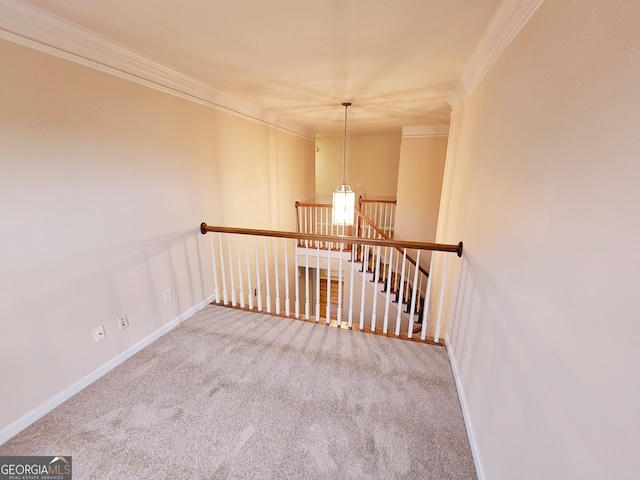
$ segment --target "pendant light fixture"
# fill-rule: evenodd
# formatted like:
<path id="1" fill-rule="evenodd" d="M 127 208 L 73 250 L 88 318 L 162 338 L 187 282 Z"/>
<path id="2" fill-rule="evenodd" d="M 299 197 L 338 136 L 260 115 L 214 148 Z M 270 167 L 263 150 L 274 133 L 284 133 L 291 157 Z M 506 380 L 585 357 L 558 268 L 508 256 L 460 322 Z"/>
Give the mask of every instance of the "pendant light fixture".
<path id="1" fill-rule="evenodd" d="M 343 178 L 342 182 L 333 193 L 332 214 L 332 223 L 335 225 L 346 226 L 350 226 L 354 224 L 355 197 L 355 193 L 346 182 L 346 168 L 347 146 L 347 110 L 351 103 L 346 102 L 341 104 L 345 107 L 344 126 L 343 159 Z"/>

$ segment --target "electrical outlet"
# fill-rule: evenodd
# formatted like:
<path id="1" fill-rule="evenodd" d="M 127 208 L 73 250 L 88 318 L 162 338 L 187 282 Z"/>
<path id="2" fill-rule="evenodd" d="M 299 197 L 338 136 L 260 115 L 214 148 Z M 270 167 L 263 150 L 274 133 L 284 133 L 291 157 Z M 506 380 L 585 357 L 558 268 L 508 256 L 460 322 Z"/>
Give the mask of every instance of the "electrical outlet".
<path id="1" fill-rule="evenodd" d="M 172 299 L 172 293 L 171 288 L 168 288 L 163 291 L 163 297 L 164 303 L 167 303 L 171 301 Z"/>
<path id="2" fill-rule="evenodd" d="M 98 342 L 106 338 L 106 334 L 103 325 L 100 325 L 92 330 L 93 335 L 95 342 Z"/>
<path id="3" fill-rule="evenodd" d="M 471 346 L 470 348 L 470 343 L 467 341 L 465 344 L 465 348 L 464 361 L 465 363 L 468 362 L 470 356 L 470 352 Z"/>
<path id="4" fill-rule="evenodd" d="M 129 325 L 128 318 L 125 313 L 124 315 L 120 316 L 117 318 L 117 322 L 119 330 L 122 330 L 128 327 Z"/>

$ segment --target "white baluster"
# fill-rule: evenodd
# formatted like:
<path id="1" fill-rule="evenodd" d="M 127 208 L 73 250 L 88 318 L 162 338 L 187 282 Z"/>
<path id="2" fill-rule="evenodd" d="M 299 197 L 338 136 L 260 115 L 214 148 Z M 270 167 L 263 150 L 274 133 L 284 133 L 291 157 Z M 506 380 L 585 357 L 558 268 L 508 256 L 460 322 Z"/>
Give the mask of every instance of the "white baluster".
<path id="1" fill-rule="evenodd" d="M 406 260 L 406 255 L 407 251 L 405 247 L 404 250 L 402 263 L 401 278 L 400 282 L 401 288 L 398 289 L 399 294 L 398 301 L 398 309 L 397 313 L 396 322 L 395 335 L 399 337 L 402 315 L 403 302 L 404 290 L 405 268 Z"/>
<path id="2" fill-rule="evenodd" d="M 315 319 L 316 323 L 319 322 L 320 316 L 320 246 L 319 242 L 316 242 L 316 249 L 317 253 L 316 264 L 316 300 L 315 315 Z"/>
<path id="3" fill-rule="evenodd" d="M 349 301 L 348 324 L 348 328 L 352 330 L 353 310 L 353 289 L 354 283 L 355 257 L 355 244 L 352 244 L 351 259 L 351 267 L 350 286 Z"/>
<path id="4" fill-rule="evenodd" d="M 211 252 L 212 264 L 214 284 L 214 290 L 215 300 L 218 305 L 220 302 L 220 293 L 218 283 L 216 259 L 215 260 L 216 254 L 213 241 L 214 232 L 210 232 L 210 237 L 209 235 L 210 240 Z"/>
<path id="5" fill-rule="evenodd" d="M 300 303 L 299 280 L 299 272 L 298 249 L 298 244 L 299 240 L 297 238 L 295 241 L 295 253 L 294 257 L 295 273 L 295 300 L 294 307 L 295 317 L 298 318 L 300 317 Z"/>
<path id="6" fill-rule="evenodd" d="M 409 338 L 412 338 L 413 333 L 414 321 L 414 317 L 416 301 L 416 295 L 419 295 L 418 284 L 418 277 L 420 261 L 420 256 L 421 250 L 418 250 L 417 253 L 416 263 L 415 267 L 413 285 L 413 289 L 411 297 L 410 312 L 408 335 Z"/>
<path id="7" fill-rule="evenodd" d="M 387 283 L 386 288 L 385 309 L 383 327 L 383 334 L 387 334 L 388 330 L 390 295 L 392 282 L 392 278 L 393 274 L 392 267 L 393 253 L 395 249 L 391 247 L 388 252 L 389 256 L 387 267 Z"/>
<path id="8" fill-rule="evenodd" d="M 274 258 L 275 280 L 275 287 L 276 291 L 275 300 L 276 305 L 275 306 L 276 314 L 279 315 L 280 313 L 280 293 L 279 276 L 278 255 L 277 238 L 275 237 L 273 238 L 274 244 Z"/>
<path id="9" fill-rule="evenodd" d="M 441 285 L 441 292 L 439 304 L 437 320 L 434 338 L 435 343 L 439 342 L 440 334 L 442 313 L 444 300 L 448 269 L 449 254 L 445 252 L 445 264 L 443 278 Z"/>
<path id="10" fill-rule="evenodd" d="M 330 293 L 331 283 L 331 260 L 332 246 L 332 242 L 328 245 L 327 269 L 327 273 L 326 296 L 326 306 L 325 310 L 326 322 L 327 326 L 330 322 L 330 309 L 331 297 Z"/>
<path id="11" fill-rule="evenodd" d="M 231 243 L 230 236 L 227 236 L 227 242 L 229 261 L 229 271 L 231 286 L 231 298 L 232 306 L 236 306 L 237 302 L 236 301 L 236 296 L 234 280 L 233 260 L 231 248 Z"/>
<path id="12" fill-rule="evenodd" d="M 431 252 L 431 255 L 429 271 L 429 275 L 427 283 L 427 288 L 423 305 L 423 315 L 421 335 L 421 339 L 423 342 L 426 338 L 430 299 L 432 283 L 434 259 L 434 252 Z"/>
<path id="13" fill-rule="evenodd" d="M 288 259 L 287 239 L 283 238 L 284 250 L 284 258 L 285 280 L 285 313 L 286 317 L 290 317 L 290 305 L 289 282 Z"/>
<path id="14" fill-rule="evenodd" d="M 338 327 L 342 326 L 341 325 L 342 309 L 342 269 L 343 259 L 342 257 L 344 244 L 340 242 L 339 259 L 339 273 L 338 296 L 337 320 Z"/>
<path id="15" fill-rule="evenodd" d="M 262 311 L 263 307 L 262 300 L 262 296 L 261 285 L 262 285 L 260 273 L 260 265 L 258 249 L 258 237 L 255 237 L 254 242 L 255 255 L 256 275 L 257 293 L 257 297 L 258 311 Z"/>
<path id="16" fill-rule="evenodd" d="M 378 288 L 379 275 L 380 255 L 381 248 L 379 245 L 376 250 L 376 259 L 374 272 L 373 289 L 372 313 L 371 322 L 371 331 L 375 333 L 376 325 L 377 308 L 377 304 L 378 294 L 377 296 Z"/>
<path id="17" fill-rule="evenodd" d="M 308 229 L 308 213 L 309 207 L 304 206 L 304 233 L 310 233 Z"/>
<path id="18" fill-rule="evenodd" d="M 373 222 L 377 227 L 380 223 L 378 217 L 379 216 L 378 212 L 379 208 L 379 203 L 377 202 L 375 202 L 374 207 L 374 213 Z"/>
<path id="19" fill-rule="evenodd" d="M 224 255 L 222 243 L 222 234 L 218 234 L 219 243 L 219 247 L 221 267 L 222 278 L 223 288 L 223 300 L 225 305 L 228 305 L 229 301 L 228 300 L 228 294 L 226 282 L 226 273 L 224 261 Z"/>
<path id="20" fill-rule="evenodd" d="M 395 271 L 397 275 L 397 272 L 399 271 L 399 267 L 398 269 L 400 255 L 398 255 L 396 259 Z M 399 290 L 400 286 L 401 285 L 397 284 L 398 279 L 396 274 L 396 281 L 394 281 L 394 288 L 396 292 Z"/>
<path id="21" fill-rule="evenodd" d="M 243 285 L 243 279 L 241 259 L 239 244 L 239 239 L 237 234 L 236 236 L 236 253 L 238 265 L 238 275 L 240 290 L 239 295 L 240 293 L 240 307 L 245 308 L 244 294 Z"/>
<path id="22" fill-rule="evenodd" d="M 367 267 L 365 266 L 369 246 L 365 244 L 363 249 L 362 268 L 362 279 L 361 302 L 361 306 L 359 322 L 359 329 L 362 330 L 364 329 L 364 319 L 365 311 L 366 293 L 365 289 L 366 283 L 366 271 Z"/>
<path id="23" fill-rule="evenodd" d="M 271 305 L 270 286 L 268 254 L 267 237 L 264 237 L 264 244 L 265 276 L 266 298 L 266 309 L 267 313 L 271 313 Z"/>
<path id="24" fill-rule="evenodd" d="M 251 275 L 250 260 L 248 239 L 248 235 L 245 235 L 245 245 L 246 261 L 247 271 L 248 289 L 247 296 L 249 309 L 253 310 L 254 306 L 253 301 L 253 288 Z"/>
<path id="25" fill-rule="evenodd" d="M 322 209 L 324 210 L 325 224 L 325 232 L 323 232 L 327 235 L 330 233 L 329 228 L 330 223 L 329 220 L 330 219 L 329 214 L 330 216 L 329 209 L 325 207 Z M 326 241 L 325 244 L 326 246 Z M 318 268 L 319 270 L 319 265 Z"/>
<path id="26" fill-rule="evenodd" d="M 385 203 L 383 209 L 382 224 L 381 228 L 384 233 L 388 235 L 387 225 L 387 221 L 388 203 Z"/>
<path id="27" fill-rule="evenodd" d="M 309 321 L 310 315 L 310 296 L 309 273 L 309 245 L 307 239 L 305 242 L 305 301 L 305 319 Z"/>

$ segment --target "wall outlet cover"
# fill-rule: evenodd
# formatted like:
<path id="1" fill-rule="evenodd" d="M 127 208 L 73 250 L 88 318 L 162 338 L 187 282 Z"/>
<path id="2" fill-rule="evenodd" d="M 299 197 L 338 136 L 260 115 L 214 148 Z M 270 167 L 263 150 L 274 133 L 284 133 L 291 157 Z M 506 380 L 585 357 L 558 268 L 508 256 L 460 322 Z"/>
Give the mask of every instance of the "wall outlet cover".
<path id="1" fill-rule="evenodd" d="M 103 325 L 100 325 L 92 330 L 93 335 L 95 342 L 98 342 L 106 338 L 106 334 Z"/>
<path id="2" fill-rule="evenodd" d="M 117 322 L 119 330 L 122 330 L 128 327 L 129 325 L 128 318 L 126 315 L 126 314 L 117 318 Z"/>
<path id="3" fill-rule="evenodd" d="M 171 301 L 172 299 L 172 293 L 171 288 L 168 288 L 163 291 L 163 297 L 164 303 L 167 303 Z"/>

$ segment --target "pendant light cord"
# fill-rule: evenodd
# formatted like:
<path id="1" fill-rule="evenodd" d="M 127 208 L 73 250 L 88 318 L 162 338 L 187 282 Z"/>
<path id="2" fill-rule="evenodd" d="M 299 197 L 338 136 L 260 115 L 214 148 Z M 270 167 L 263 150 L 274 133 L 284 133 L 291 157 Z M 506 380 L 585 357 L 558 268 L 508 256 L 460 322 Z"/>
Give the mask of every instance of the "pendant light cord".
<path id="1" fill-rule="evenodd" d="M 347 110 L 351 103 L 347 102 L 341 104 L 345 107 L 344 122 L 344 129 L 343 152 L 343 185 L 347 184 L 346 183 L 346 167 L 347 145 Z"/>

